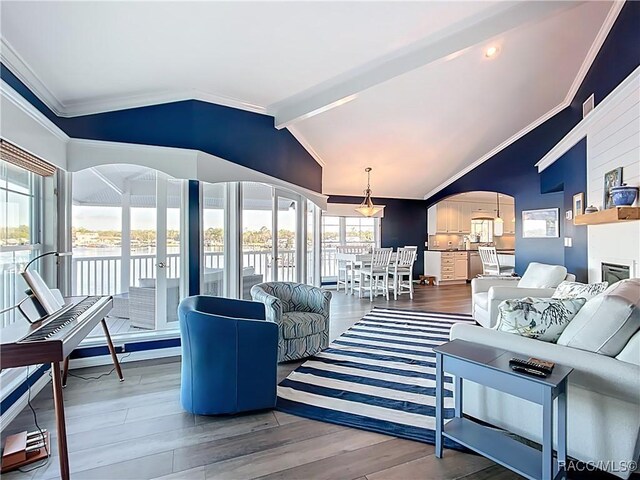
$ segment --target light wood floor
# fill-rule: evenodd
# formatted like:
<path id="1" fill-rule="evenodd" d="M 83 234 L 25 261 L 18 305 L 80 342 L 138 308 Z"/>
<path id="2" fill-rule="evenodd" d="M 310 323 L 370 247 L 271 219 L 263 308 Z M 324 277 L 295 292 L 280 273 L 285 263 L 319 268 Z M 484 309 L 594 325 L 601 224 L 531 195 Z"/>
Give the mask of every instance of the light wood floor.
<path id="1" fill-rule="evenodd" d="M 124 364 L 125 382 L 119 383 L 115 374 L 96 380 L 69 379 L 65 394 L 70 461 L 73 479 L 239 479 L 244 478 L 396 480 L 425 479 L 505 480 L 521 478 L 479 456 L 446 450 L 444 459 L 436 459 L 432 445 L 305 419 L 274 411 L 223 417 L 201 417 L 184 413 L 179 404 L 180 367 L 179 358 Z M 404 294 L 399 301 L 376 299 L 372 305 L 435 311 L 470 312 L 470 288 L 464 286 L 418 287 L 413 302 Z M 53 433 L 53 456 L 48 464 L 30 473 L 12 473 L 2 477 L 7 479 L 58 478 L 58 464 L 51 390 L 46 388 L 31 402 L 37 412 L 39 425 Z M 331 336 L 335 338 L 372 308 L 370 301 L 334 292 Z M 31 412 L 27 407 L 3 435 L 35 427 Z M 95 376 L 109 371 L 108 366 L 73 371 L 82 376 Z M 300 363 L 281 364 L 278 375 L 283 378 Z"/>

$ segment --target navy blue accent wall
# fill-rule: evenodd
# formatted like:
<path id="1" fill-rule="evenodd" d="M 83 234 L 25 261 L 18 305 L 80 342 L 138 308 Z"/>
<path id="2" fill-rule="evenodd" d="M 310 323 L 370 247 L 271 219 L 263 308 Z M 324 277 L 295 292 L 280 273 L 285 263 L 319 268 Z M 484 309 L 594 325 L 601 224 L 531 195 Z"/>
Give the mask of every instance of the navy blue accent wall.
<path id="1" fill-rule="evenodd" d="M 189 234 L 188 239 L 188 257 L 189 263 L 188 268 L 189 286 L 188 291 L 190 296 L 200 294 L 200 269 L 201 265 L 200 244 L 201 235 L 200 220 L 200 201 L 199 186 L 200 182 L 191 179 L 188 183 L 188 207 L 187 209 Z"/>
<path id="2" fill-rule="evenodd" d="M 574 226 L 573 221 L 565 219 L 565 212 L 573 210 L 573 196 L 578 193 L 585 192 L 587 181 L 586 154 L 586 137 L 580 141 L 554 163 L 540 174 L 541 193 L 543 194 L 559 192 L 561 207 L 560 214 L 561 230 L 564 236 L 572 239 L 572 247 L 565 247 L 563 242 L 564 264 L 570 272 L 574 273 L 580 281 L 587 281 L 588 275 L 588 252 L 587 248 L 588 238 L 586 226 Z"/>
<path id="3" fill-rule="evenodd" d="M 5 65 L 1 65 L 0 77 L 71 137 L 107 141 L 194 149 L 206 152 L 232 162 L 318 192 L 322 191 L 322 168 L 287 129 L 275 129 L 273 117 L 195 100 L 190 100 L 69 118 L 58 117 L 25 86 Z"/>
<path id="4" fill-rule="evenodd" d="M 418 245 L 418 256 L 414 270 L 414 275 L 416 276 L 424 273 L 424 246 L 427 236 L 427 215 L 426 202 L 422 200 L 382 198 L 375 198 L 374 203 L 378 205 L 385 205 L 384 216 L 381 220 L 381 247 L 403 247 L 407 245 Z M 329 195 L 328 203 L 341 203 L 359 205 L 362 201 L 363 197 Z"/>
<path id="5" fill-rule="evenodd" d="M 571 105 L 427 200 L 428 206 L 454 194 L 471 191 L 497 191 L 515 197 L 516 218 L 520 219 L 523 210 L 542 208 L 559 208 L 561 217 L 560 239 L 522 239 L 521 222 L 516 223 L 516 271 L 522 274 L 530 262 L 534 261 L 564 265 L 582 281 L 587 281 L 587 250 L 586 227 L 575 227 L 569 222 L 564 221 L 564 212 L 572 207 L 569 199 L 576 193 L 586 191 L 586 161 L 585 146 L 580 143 L 558 161 L 556 166 L 543 176 L 538 174 L 534 165 L 582 119 L 582 104 L 593 92 L 597 103 L 601 101 L 640 65 L 640 2 L 631 1 L 625 4 L 572 102 Z M 573 238 L 573 247 L 565 248 L 563 239 L 566 235 Z"/>

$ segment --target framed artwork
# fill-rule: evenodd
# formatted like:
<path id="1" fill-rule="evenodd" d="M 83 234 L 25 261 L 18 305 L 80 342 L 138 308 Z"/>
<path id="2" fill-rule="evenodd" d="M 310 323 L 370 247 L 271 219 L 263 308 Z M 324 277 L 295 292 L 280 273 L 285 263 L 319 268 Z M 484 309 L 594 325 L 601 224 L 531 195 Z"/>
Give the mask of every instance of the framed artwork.
<path id="1" fill-rule="evenodd" d="M 610 191 L 611 187 L 620 186 L 622 183 L 622 166 L 608 172 L 604 176 L 604 186 L 603 205 L 603 209 L 608 209 L 614 206 L 611 198 Z"/>
<path id="2" fill-rule="evenodd" d="M 522 212 L 522 224 L 523 238 L 558 238 L 560 234 L 559 229 L 559 208 L 547 208 L 549 209 L 526 210 Z"/>
<path id="3" fill-rule="evenodd" d="M 575 194 L 573 197 L 573 216 L 574 218 L 579 215 L 583 215 L 584 213 L 584 194 L 582 191 L 581 193 Z"/>

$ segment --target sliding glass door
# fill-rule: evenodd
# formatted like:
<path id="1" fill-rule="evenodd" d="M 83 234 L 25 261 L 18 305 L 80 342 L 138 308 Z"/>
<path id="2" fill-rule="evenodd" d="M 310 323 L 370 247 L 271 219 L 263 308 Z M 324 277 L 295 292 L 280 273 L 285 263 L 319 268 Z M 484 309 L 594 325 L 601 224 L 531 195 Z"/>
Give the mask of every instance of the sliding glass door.
<path id="1" fill-rule="evenodd" d="M 300 203 L 298 197 L 279 190 L 275 190 L 274 195 L 274 207 L 278 210 L 274 218 L 274 226 L 273 231 L 277 233 L 274 237 L 273 247 L 275 252 L 273 275 L 274 281 L 297 282 L 300 277 L 300 263 L 298 257 L 299 252 L 298 245 L 298 234 L 301 230 L 301 225 L 299 221 Z"/>
<path id="2" fill-rule="evenodd" d="M 157 330 L 177 328 L 177 310 L 179 302 L 186 294 L 186 286 L 183 281 L 182 267 L 183 267 L 181 259 L 186 258 L 181 235 L 184 209 L 183 204 L 185 182 L 173 179 L 158 171 L 156 181 L 157 203 L 156 230 L 158 239 L 156 249 L 155 273 L 157 281 L 156 296 L 156 323 L 155 327 Z"/>
<path id="3" fill-rule="evenodd" d="M 302 197 L 292 193 L 259 183 L 243 182 L 241 186 L 242 192 L 242 237 L 241 241 L 242 255 L 241 298 L 250 299 L 250 290 L 253 285 L 265 281 L 283 281 L 298 282 L 302 277 L 302 261 L 304 248 L 301 243 L 303 238 L 302 231 L 304 220 L 304 213 L 301 209 Z"/>
<path id="4" fill-rule="evenodd" d="M 227 184 L 216 184 L 202 183 L 202 215 L 201 219 L 202 227 L 202 250 L 200 284 L 200 292 L 205 295 L 220 296 L 229 296 L 227 285 L 227 277 L 225 273 L 226 251 L 226 223 L 228 219 L 225 215 L 227 210 L 226 194 Z"/>
<path id="5" fill-rule="evenodd" d="M 276 259 L 274 244 L 273 188 L 264 184 L 244 181 L 241 185 L 242 199 L 242 209 L 241 213 L 242 225 L 241 251 L 242 259 L 241 264 L 242 268 L 241 275 L 241 293 L 240 298 L 251 299 L 250 290 L 253 285 L 266 281 L 272 281 L 276 279 L 275 269 Z"/>

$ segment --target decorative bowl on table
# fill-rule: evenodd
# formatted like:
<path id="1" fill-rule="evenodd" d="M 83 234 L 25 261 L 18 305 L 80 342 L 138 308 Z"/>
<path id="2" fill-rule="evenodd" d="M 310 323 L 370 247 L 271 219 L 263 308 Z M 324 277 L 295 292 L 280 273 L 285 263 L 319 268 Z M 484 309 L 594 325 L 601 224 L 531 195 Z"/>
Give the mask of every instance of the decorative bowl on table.
<path id="1" fill-rule="evenodd" d="M 639 187 L 628 186 L 624 184 L 620 186 L 611 187 L 610 192 L 613 204 L 616 206 L 628 206 L 632 205 L 635 201 L 638 195 Z"/>

